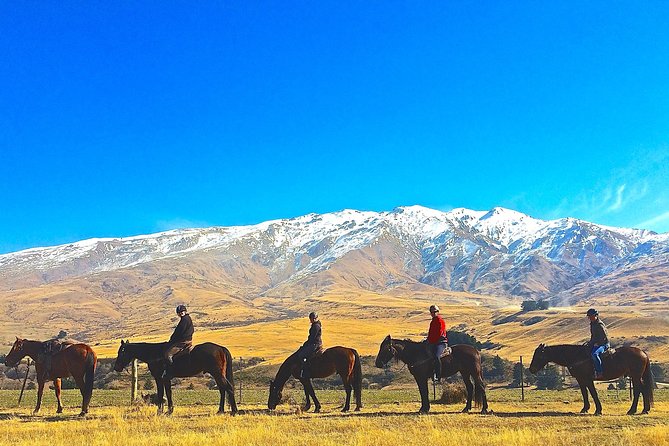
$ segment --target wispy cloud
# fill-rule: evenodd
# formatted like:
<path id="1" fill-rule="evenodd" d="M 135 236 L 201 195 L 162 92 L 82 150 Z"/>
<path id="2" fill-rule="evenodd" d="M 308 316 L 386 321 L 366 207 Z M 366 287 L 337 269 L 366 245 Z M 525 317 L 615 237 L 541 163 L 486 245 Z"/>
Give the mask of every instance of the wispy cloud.
<path id="1" fill-rule="evenodd" d="M 657 226 L 667 222 L 669 222 L 669 210 L 645 221 L 639 223 L 634 226 L 637 227 L 647 229 L 655 229 Z"/>
<path id="2" fill-rule="evenodd" d="M 177 229 L 200 228 L 214 226 L 206 222 L 179 218 L 175 218 L 173 219 L 165 220 L 161 220 L 156 223 L 156 230 L 160 232 Z"/>
<path id="3" fill-rule="evenodd" d="M 625 189 L 626 185 L 627 184 L 623 184 L 617 187 L 615 201 L 612 205 L 608 207 L 608 211 L 611 212 L 619 210 L 623 205 L 623 193 Z"/>

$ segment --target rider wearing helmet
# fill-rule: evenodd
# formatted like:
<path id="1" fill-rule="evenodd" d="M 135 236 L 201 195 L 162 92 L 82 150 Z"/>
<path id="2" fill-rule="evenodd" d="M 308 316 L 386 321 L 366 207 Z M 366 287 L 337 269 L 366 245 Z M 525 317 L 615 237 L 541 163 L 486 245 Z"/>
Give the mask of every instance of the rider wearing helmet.
<path id="1" fill-rule="evenodd" d="M 432 319 L 430 325 L 427 339 L 434 362 L 434 378 L 436 382 L 440 382 L 441 376 L 441 356 L 444 352 L 448 343 L 445 323 L 440 315 L 440 311 L 437 305 L 431 305 L 429 309 Z"/>
<path id="2" fill-rule="evenodd" d="M 322 348 L 322 330 L 320 321 L 317 313 L 312 312 L 309 314 L 309 318 L 311 325 L 309 331 L 308 339 L 304 343 L 297 352 L 300 366 L 301 364 L 300 377 L 305 378 L 310 378 L 310 371 L 307 361 Z"/>
<path id="3" fill-rule="evenodd" d="M 185 305 L 181 304 L 176 307 L 176 312 L 179 316 L 180 320 L 168 342 L 167 347 L 164 352 L 163 356 L 166 366 L 163 374 L 163 378 L 169 379 L 170 375 L 169 370 L 171 369 L 173 362 L 173 356 L 182 351 L 191 348 L 192 344 L 192 338 L 194 331 L 194 327 L 190 316 Z"/>
<path id="4" fill-rule="evenodd" d="M 610 347 L 607 330 L 605 324 L 599 319 L 599 315 L 597 310 L 591 307 L 586 314 L 590 321 L 591 338 L 588 344 L 591 350 L 591 355 L 594 363 L 595 373 L 595 379 L 599 380 L 603 378 L 603 370 L 600 355 Z"/>

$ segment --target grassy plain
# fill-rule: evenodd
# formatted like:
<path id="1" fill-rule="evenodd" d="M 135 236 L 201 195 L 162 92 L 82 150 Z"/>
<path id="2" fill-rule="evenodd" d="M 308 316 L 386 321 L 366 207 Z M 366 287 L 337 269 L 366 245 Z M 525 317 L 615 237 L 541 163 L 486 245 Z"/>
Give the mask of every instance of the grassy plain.
<path id="1" fill-rule="evenodd" d="M 126 444 L 149 445 L 185 445 L 206 444 L 221 445 L 312 444 L 335 445 L 505 445 L 669 445 L 669 391 L 658 391 L 656 405 L 649 416 L 624 416 L 629 404 L 625 393 L 605 392 L 603 396 L 605 414 L 601 417 L 575 414 L 580 408 L 578 392 L 530 391 L 525 402 L 520 402 L 517 390 L 492 390 L 489 396 L 495 415 L 460 414 L 461 405 L 433 405 L 433 413 L 426 416 L 416 415 L 415 390 L 367 391 L 363 394 L 366 405 L 361 413 L 339 414 L 342 392 L 332 391 L 318 392 L 324 404 L 322 414 L 304 413 L 299 410 L 300 392 L 295 390 L 275 413 L 269 413 L 264 406 L 265 392 L 260 390 L 246 392 L 241 414 L 236 417 L 214 415 L 217 391 L 175 391 L 177 409 L 172 417 L 158 417 L 153 407 L 141 405 L 127 406 L 127 391 L 96 391 L 90 416 L 78 420 L 74 406 L 79 400 L 76 391 L 67 391 L 63 398 L 70 406 L 62 415 L 54 415 L 52 400 L 46 402 L 41 415 L 32 417 L 27 406 L 35 400 L 31 392 L 21 408 L 15 408 L 16 391 L 0 391 L 0 416 L 3 428 L 0 432 L 0 442 L 17 445 Z"/>

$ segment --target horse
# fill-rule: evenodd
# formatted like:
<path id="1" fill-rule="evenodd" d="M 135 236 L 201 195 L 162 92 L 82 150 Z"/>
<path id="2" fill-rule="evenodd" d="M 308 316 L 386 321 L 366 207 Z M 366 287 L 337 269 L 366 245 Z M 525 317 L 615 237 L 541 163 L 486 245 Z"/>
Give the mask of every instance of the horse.
<path id="1" fill-rule="evenodd" d="M 427 414 L 430 409 L 428 386 L 428 379 L 433 376 L 434 362 L 426 347 L 424 342 L 416 342 L 408 339 L 402 340 L 392 339 L 389 334 L 382 342 L 375 363 L 376 367 L 382 368 L 393 358 L 404 362 L 413 376 L 418 386 L 421 398 L 421 406 L 418 413 Z M 488 406 L 482 374 L 480 354 L 475 347 L 465 344 L 451 345 L 451 354 L 441 358 L 442 364 L 442 377 L 451 376 L 460 371 L 467 391 L 467 402 L 462 412 L 467 413 L 471 410 L 473 398 L 477 406 L 482 406 L 481 414 L 493 413 L 488 410 Z M 475 383 L 472 384 L 471 377 Z"/>
<path id="2" fill-rule="evenodd" d="M 563 345 L 547 346 L 542 343 L 536 348 L 529 369 L 531 373 L 535 374 L 550 362 L 567 367 L 571 375 L 577 380 L 583 397 L 584 405 L 579 413 L 587 413 L 590 408 L 588 396 L 588 389 L 592 396 L 596 406 L 595 415 L 602 415 L 602 407 L 594 383 L 594 366 L 587 347 L 582 345 Z M 603 356 L 603 373 L 602 382 L 618 378 L 625 375 L 631 377 L 633 383 L 634 393 L 633 402 L 627 414 L 631 415 L 636 414 L 640 392 L 643 395 L 644 408 L 642 414 L 647 414 L 653 404 L 653 391 L 655 384 L 654 379 L 650 366 L 650 360 L 647 354 L 639 348 L 626 346 L 616 349 L 612 355 Z"/>
<path id="3" fill-rule="evenodd" d="M 305 411 L 310 410 L 312 398 L 314 403 L 314 412 L 320 412 L 321 406 L 311 382 L 311 378 L 325 378 L 336 373 L 341 377 L 346 393 L 346 400 L 341 412 L 350 411 L 351 393 L 353 389 L 356 403 L 355 411 L 359 411 L 362 407 L 361 395 L 362 389 L 362 371 L 360 357 L 355 349 L 339 346 L 326 349 L 321 354 L 309 359 L 310 377 L 300 377 L 301 364 L 297 351 L 289 356 L 282 364 L 277 372 L 275 379 L 270 381 L 268 408 L 274 410 L 282 398 L 282 391 L 285 384 L 291 376 L 300 381 L 303 386 L 306 400 Z"/>
<path id="4" fill-rule="evenodd" d="M 234 386 L 232 366 L 232 356 L 227 348 L 213 343 L 208 342 L 194 346 L 190 352 L 176 355 L 173 359 L 173 365 L 170 369 L 170 376 L 175 377 L 190 377 L 205 372 L 210 374 L 215 381 L 220 393 L 219 414 L 225 413 L 225 398 L 226 392 L 230 399 L 231 412 L 234 416 L 238 411 L 234 394 Z M 114 371 L 121 372 L 134 358 L 147 363 L 150 372 L 156 382 L 158 414 L 162 414 L 164 409 L 163 396 L 167 396 L 168 409 L 167 414 L 171 415 L 174 410 L 172 396 L 171 379 L 162 378 L 166 366 L 163 355 L 168 343 L 131 343 L 122 339 L 114 366 Z"/>
<path id="5" fill-rule="evenodd" d="M 27 355 L 34 361 L 38 383 L 37 402 L 33 414 L 37 415 L 40 410 L 45 382 L 49 380 L 53 380 L 57 404 L 57 413 L 63 413 L 63 408 L 61 397 L 61 378 L 72 376 L 82 395 L 82 403 L 80 416 L 85 416 L 88 412 L 93 390 L 94 376 L 97 360 L 97 356 L 90 346 L 82 343 L 68 343 L 60 351 L 53 354 L 51 358 L 51 366 L 47 377 L 43 353 L 44 342 L 17 338 L 10 351 L 5 358 L 5 364 L 9 367 L 15 367 Z"/>

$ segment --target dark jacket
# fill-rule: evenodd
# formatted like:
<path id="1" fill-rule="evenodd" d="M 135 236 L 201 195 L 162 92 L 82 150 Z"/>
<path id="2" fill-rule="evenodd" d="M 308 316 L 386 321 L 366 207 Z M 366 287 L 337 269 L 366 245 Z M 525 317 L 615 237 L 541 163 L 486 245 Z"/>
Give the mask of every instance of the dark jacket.
<path id="1" fill-rule="evenodd" d="M 309 331 L 309 335 L 307 341 L 302 346 L 313 346 L 318 348 L 322 347 L 322 340 L 321 333 L 322 335 L 321 321 L 317 321 L 312 323 Z"/>
<path id="2" fill-rule="evenodd" d="M 194 331 L 194 327 L 191 318 L 189 314 L 187 314 L 182 317 L 169 340 L 169 343 L 191 342 Z"/>
<path id="3" fill-rule="evenodd" d="M 608 336 L 605 324 L 599 319 L 594 320 L 596 321 L 591 321 L 590 326 L 591 334 L 590 345 L 592 346 L 596 345 L 601 346 L 609 343 Z"/>

